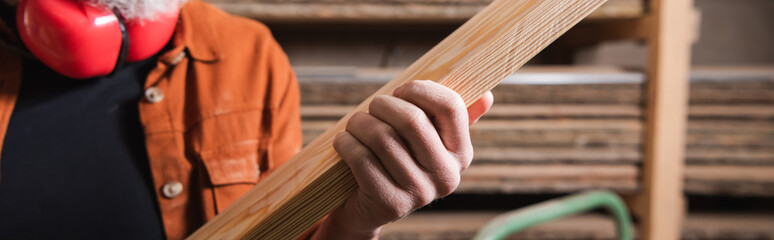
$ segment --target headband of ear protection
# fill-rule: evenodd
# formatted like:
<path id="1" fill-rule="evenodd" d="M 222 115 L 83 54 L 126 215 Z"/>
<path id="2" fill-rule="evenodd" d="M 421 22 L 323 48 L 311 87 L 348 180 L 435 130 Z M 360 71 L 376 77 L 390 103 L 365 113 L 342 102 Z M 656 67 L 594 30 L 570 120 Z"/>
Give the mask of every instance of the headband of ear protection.
<path id="1" fill-rule="evenodd" d="M 179 11 L 158 16 L 150 20 L 124 22 L 114 11 L 87 4 L 79 0 L 21 0 L 17 8 L 17 26 L 20 37 L 32 54 L 52 69 L 70 78 L 81 79 L 107 75 L 119 68 L 124 61 L 135 62 L 148 58 L 162 49 L 172 36 L 177 22 Z"/>

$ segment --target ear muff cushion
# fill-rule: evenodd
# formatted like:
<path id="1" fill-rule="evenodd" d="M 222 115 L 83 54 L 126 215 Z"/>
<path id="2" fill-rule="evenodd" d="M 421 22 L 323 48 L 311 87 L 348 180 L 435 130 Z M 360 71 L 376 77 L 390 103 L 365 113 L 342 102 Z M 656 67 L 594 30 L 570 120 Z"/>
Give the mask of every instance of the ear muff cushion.
<path id="1" fill-rule="evenodd" d="M 112 11 L 71 0 L 21 0 L 17 10 L 17 26 L 21 38 L 30 51 L 42 62 L 56 71 L 68 77 L 80 79 L 106 75 L 112 72 L 117 61 L 121 44 L 121 32 L 118 20 Z"/>
<path id="2" fill-rule="evenodd" d="M 179 14 L 179 8 L 175 8 L 174 12 L 164 14 L 156 17 L 150 20 L 145 20 L 141 22 L 131 20 L 126 22 L 126 26 L 129 37 L 129 50 L 127 57 L 127 62 L 134 62 L 142 60 L 152 56 L 162 49 L 168 43 L 174 32 Z"/>

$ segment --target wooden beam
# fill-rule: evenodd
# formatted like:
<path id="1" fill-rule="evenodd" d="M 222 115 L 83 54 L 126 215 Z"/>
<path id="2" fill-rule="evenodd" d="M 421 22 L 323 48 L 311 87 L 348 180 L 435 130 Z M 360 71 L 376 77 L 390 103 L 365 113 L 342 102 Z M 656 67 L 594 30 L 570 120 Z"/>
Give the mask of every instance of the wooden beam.
<path id="1" fill-rule="evenodd" d="M 358 107 L 356 111 L 366 111 L 371 98 L 379 94 L 390 94 L 398 87 L 413 80 L 422 79 L 434 80 L 456 91 L 468 105 L 474 102 L 587 15 L 606 1 L 603 0 L 497 0 L 453 33 Z M 228 239 L 237 238 L 260 239 L 294 239 L 346 200 L 356 187 L 355 181 L 346 165 L 332 148 L 333 137 L 343 130 L 353 111 L 282 166 L 261 181 L 249 192 L 193 234 L 189 239 Z"/>
<path id="2" fill-rule="evenodd" d="M 650 12 L 651 30 L 648 41 L 650 49 L 649 56 L 647 113 L 643 176 L 643 193 L 637 200 L 641 221 L 641 239 L 650 240 L 662 240 L 679 239 L 685 210 L 683 194 L 683 176 L 688 97 L 688 85 L 692 39 L 691 35 L 693 0 L 651 0 Z"/>

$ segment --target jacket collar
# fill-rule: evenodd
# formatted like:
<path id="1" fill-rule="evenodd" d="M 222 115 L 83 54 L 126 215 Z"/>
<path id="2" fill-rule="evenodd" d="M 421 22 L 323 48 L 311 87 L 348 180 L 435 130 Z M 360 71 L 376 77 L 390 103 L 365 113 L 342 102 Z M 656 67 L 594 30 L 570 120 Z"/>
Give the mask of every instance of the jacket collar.
<path id="1" fill-rule="evenodd" d="M 195 60 L 207 62 L 212 62 L 217 61 L 222 58 L 221 43 L 215 30 L 214 24 L 205 17 L 206 13 L 206 6 L 198 0 L 191 0 L 185 4 L 181 10 L 179 24 L 175 34 L 176 38 L 174 44 L 176 48 L 182 45 L 187 49 L 191 57 Z"/>

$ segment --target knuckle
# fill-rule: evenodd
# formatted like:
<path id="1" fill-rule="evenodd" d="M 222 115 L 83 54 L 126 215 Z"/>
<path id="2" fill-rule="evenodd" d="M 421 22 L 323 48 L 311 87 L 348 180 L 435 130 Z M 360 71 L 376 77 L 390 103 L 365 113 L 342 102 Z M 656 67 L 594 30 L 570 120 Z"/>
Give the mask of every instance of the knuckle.
<path id="1" fill-rule="evenodd" d="M 430 204 L 434 199 L 435 201 L 436 194 L 428 191 L 429 192 L 425 192 L 422 194 L 420 194 L 418 200 L 419 200 L 419 204 L 415 207 L 417 208 Z"/>
<path id="2" fill-rule="evenodd" d="M 423 82 L 427 82 L 427 80 L 414 80 L 404 84 L 397 89 L 396 90 L 396 96 L 403 96 L 412 95 L 420 93 L 422 88 L 427 88 L 425 87 Z"/>
<path id="3" fill-rule="evenodd" d="M 458 155 L 461 163 L 461 170 L 464 170 L 468 168 L 472 162 L 475 155 L 473 147 L 469 145 L 465 146 L 465 148 L 464 146 Z"/>
<path id="4" fill-rule="evenodd" d="M 387 105 L 389 101 L 388 97 L 385 95 L 378 95 L 372 99 L 371 103 L 369 103 L 369 109 L 372 113 L 373 111 L 373 109 L 381 108 L 383 106 Z"/>
<path id="5" fill-rule="evenodd" d="M 392 143 L 393 141 L 393 130 L 389 125 L 385 124 L 375 124 L 371 129 L 372 133 L 370 134 L 376 138 L 376 142 L 383 145 L 387 145 Z"/>
<path id="6" fill-rule="evenodd" d="M 445 104 L 442 104 L 441 110 L 443 114 L 445 114 L 456 121 L 461 121 L 467 125 L 467 109 L 464 102 L 458 94 L 454 93 L 453 95 L 449 95 L 446 100 L 447 100 Z"/>
<path id="7" fill-rule="evenodd" d="M 427 80 L 414 80 L 404 85 L 407 89 L 415 90 L 419 88 L 423 88 L 423 86 Z"/>
<path id="8" fill-rule="evenodd" d="M 407 117 L 405 120 L 404 127 L 408 130 L 414 132 L 422 132 L 426 127 L 426 122 L 427 117 L 424 112 L 418 109 L 412 109 L 407 112 Z"/>
<path id="9" fill-rule="evenodd" d="M 394 147 L 396 140 L 398 136 L 393 127 L 386 123 L 380 121 L 374 118 L 369 116 L 368 124 L 362 125 L 365 126 L 362 130 L 365 136 L 364 140 L 370 148 L 388 149 Z"/>
<path id="10" fill-rule="evenodd" d="M 411 194 L 413 196 L 414 208 L 418 208 L 426 205 L 430 203 L 434 200 L 436 196 L 436 192 L 431 190 L 433 189 L 429 186 L 423 186 L 419 185 Z"/>
<path id="11" fill-rule="evenodd" d="M 438 112 L 444 116 L 449 116 L 453 118 L 451 119 L 456 119 L 459 114 L 455 104 L 452 103 L 447 101 L 447 102 L 441 104 L 437 104 Z"/>
<path id="12" fill-rule="evenodd" d="M 368 114 L 364 112 L 355 112 L 357 113 L 353 114 L 347 122 L 345 129 L 349 131 L 356 130 L 360 128 L 358 127 L 364 119 L 364 114 Z"/>
<path id="13" fill-rule="evenodd" d="M 346 145 L 347 140 L 345 138 L 345 134 L 349 134 L 348 133 L 342 132 L 335 136 L 333 144 L 334 150 L 335 150 L 340 153 L 341 153 L 343 149 L 342 147 Z"/>
<path id="14" fill-rule="evenodd" d="M 443 197 L 447 196 L 454 192 L 458 186 L 460 182 L 460 174 L 456 171 L 450 171 L 446 173 L 445 172 L 443 177 L 439 181 L 437 184 L 437 192 L 438 196 Z"/>

